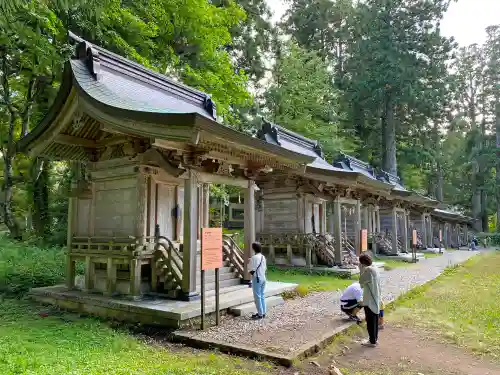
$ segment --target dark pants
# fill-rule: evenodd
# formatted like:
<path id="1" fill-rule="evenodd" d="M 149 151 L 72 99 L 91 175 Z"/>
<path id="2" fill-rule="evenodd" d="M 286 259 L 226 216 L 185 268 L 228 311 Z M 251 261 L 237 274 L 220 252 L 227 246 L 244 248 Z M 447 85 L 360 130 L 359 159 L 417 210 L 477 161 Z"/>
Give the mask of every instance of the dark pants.
<path id="1" fill-rule="evenodd" d="M 369 333 L 369 339 L 370 343 L 375 344 L 377 343 L 378 337 L 379 315 L 380 314 L 377 314 L 373 313 L 369 307 L 365 306 L 364 308 L 367 325 L 368 335 Z"/>

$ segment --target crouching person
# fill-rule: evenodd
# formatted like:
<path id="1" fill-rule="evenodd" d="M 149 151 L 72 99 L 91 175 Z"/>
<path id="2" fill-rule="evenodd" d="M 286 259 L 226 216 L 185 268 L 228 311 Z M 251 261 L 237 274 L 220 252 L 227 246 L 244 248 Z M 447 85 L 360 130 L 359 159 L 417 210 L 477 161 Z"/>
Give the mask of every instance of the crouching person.
<path id="1" fill-rule="evenodd" d="M 341 311 L 346 313 L 350 320 L 356 321 L 359 325 L 361 323 L 361 319 L 357 315 L 360 310 L 361 310 L 362 306 L 361 300 L 362 300 L 363 291 L 359 283 L 356 282 L 347 287 L 343 293 L 340 299 L 341 307 Z"/>
<path id="2" fill-rule="evenodd" d="M 255 254 L 250 258 L 249 267 L 249 271 L 252 276 L 252 286 L 255 304 L 256 305 L 257 313 L 252 315 L 252 319 L 256 320 L 264 318 L 266 313 L 265 289 L 266 283 L 266 269 L 267 271 L 266 259 L 262 253 L 262 249 L 260 243 L 254 241 L 252 248 Z"/>

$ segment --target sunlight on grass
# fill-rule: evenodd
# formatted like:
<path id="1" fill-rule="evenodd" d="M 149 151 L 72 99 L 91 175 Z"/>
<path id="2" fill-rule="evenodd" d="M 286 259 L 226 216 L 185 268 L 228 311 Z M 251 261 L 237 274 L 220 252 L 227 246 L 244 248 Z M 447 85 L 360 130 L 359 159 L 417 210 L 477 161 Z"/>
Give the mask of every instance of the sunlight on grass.
<path id="1" fill-rule="evenodd" d="M 14 300 L 4 300 L 0 305 L 0 374 L 15 374 L 48 375 L 58 374 L 71 375 L 96 375 L 111 374 L 115 375 L 212 374 L 256 374 L 255 369 L 251 371 L 244 370 L 232 358 L 213 353 L 207 354 L 194 354 L 184 351 L 176 353 L 159 346 L 146 345 L 125 332 L 116 331 L 95 320 L 78 318 L 74 315 L 51 316 L 43 319 L 39 315 L 40 308 L 22 301 Z"/>
<path id="2" fill-rule="evenodd" d="M 305 295 L 311 292 L 316 292 L 338 290 L 342 290 L 355 281 L 359 276 L 353 276 L 352 279 L 339 277 L 334 275 L 322 274 L 312 274 L 297 270 L 285 270 L 273 268 L 269 268 L 267 276 L 268 280 L 299 284 L 298 291 L 300 295 Z"/>
<path id="3" fill-rule="evenodd" d="M 404 297 L 398 301 L 396 309 L 390 319 L 420 328 L 428 329 L 441 336 L 473 351 L 490 355 L 500 360 L 500 253 L 491 253 L 478 257 L 474 257 L 461 266 L 448 269 L 435 281 L 413 290 Z M 419 319 L 408 319 L 408 316 L 417 317 Z M 411 315 L 408 314 L 411 308 Z"/>

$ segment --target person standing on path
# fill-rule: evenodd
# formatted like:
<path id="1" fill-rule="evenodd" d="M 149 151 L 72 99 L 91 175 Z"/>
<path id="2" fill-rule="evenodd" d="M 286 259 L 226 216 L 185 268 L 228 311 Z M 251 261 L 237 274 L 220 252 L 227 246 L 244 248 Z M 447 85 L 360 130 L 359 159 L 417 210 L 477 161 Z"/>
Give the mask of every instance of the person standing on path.
<path id="1" fill-rule="evenodd" d="M 252 286 L 255 304 L 257 309 L 257 314 L 252 315 L 252 319 L 257 320 L 264 318 L 266 313 L 265 291 L 267 266 L 265 257 L 262 253 L 261 243 L 253 242 L 252 247 L 255 253 L 250 259 L 249 266 L 249 271 L 252 276 Z"/>
<path id="2" fill-rule="evenodd" d="M 375 347 L 378 341 L 379 319 L 379 314 L 381 306 L 381 287 L 379 274 L 376 268 L 372 266 L 372 258 L 367 254 L 361 254 L 359 258 L 360 277 L 359 281 L 361 286 L 363 289 L 363 302 L 369 338 L 369 340 L 361 344 L 370 347 Z"/>

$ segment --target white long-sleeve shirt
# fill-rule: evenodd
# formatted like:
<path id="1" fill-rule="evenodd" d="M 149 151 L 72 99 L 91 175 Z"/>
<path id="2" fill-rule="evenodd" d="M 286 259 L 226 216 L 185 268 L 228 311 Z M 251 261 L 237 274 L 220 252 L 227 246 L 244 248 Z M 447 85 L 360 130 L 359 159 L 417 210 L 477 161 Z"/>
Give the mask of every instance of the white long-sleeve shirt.
<path id="1" fill-rule="evenodd" d="M 254 276 L 258 276 L 259 280 L 261 281 L 265 281 L 266 279 L 266 275 L 267 267 L 266 260 L 265 256 L 260 253 L 254 255 L 250 258 L 249 265 L 249 271 L 255 271 L 255 272 Z"/>

